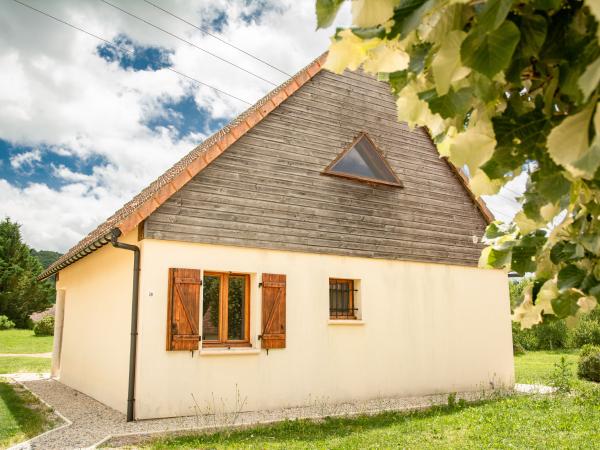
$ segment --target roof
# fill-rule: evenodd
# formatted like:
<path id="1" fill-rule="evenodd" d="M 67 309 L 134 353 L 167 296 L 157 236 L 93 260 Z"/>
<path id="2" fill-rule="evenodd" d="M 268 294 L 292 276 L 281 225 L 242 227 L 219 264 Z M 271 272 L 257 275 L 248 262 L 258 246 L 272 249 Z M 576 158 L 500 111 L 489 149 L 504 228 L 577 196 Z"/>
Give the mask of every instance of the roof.
<path id="1" fill-rule="evenodd" d="M 328 53 L 324 53 L 309 64 L 288 80 L 270 92 L 224 127 L 209 137 L 180 160 L 84 238 L 42 273 L 37 279 L 44 279 L 109 243 L 113 232 L 118 229 L 122 235 L 133 230 L 169 198 L 239 139 L 313 77 L 322 70 Z M 470 191 L 466 177 L 461 170 L 448 163 L 465 187 L 485 219 L 488 223 L 495 220 L 483 202 Z"/>

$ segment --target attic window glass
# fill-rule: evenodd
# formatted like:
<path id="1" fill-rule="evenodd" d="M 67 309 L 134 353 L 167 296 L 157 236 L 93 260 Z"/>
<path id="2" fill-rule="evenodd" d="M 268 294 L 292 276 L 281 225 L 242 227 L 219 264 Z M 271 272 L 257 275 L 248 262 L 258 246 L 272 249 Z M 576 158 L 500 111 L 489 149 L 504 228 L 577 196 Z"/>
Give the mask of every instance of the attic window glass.
<path id="1" fill-rule="evenodd" d="M 394 173 L 382 154 L 376 148 L 372 141 L 365 134 L 361 134 L 352 144 L 349 148 L 340 154 L 323 173 L 369 182 L 397 186 L 402 186 L 401 182 Z"/>

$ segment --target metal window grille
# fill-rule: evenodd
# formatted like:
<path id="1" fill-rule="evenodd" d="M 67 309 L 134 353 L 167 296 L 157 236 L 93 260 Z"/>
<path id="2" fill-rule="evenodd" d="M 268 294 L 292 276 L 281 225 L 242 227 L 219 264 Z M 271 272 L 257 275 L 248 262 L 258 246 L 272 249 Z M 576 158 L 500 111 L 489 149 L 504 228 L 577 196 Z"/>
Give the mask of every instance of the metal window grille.
<path id="1" fill-rule="evenodd" d="M 329 287 L 330 307 L 330 318 L 337 319 L 356 319 L 356 314 L 357 308 L 355 308 L 354 299 L 354 284 L 353 280 L 335 279 L 330 279 Z"/>

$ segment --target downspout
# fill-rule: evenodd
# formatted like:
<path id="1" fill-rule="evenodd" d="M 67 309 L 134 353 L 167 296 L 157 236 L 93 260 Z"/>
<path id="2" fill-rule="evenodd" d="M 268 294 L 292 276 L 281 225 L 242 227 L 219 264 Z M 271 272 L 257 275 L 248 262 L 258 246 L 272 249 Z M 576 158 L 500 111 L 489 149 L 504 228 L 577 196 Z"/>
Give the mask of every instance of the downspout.
<path id="1" fill-rule="evenodd" d="M 140 255 L 140 251 L 139 247 L 134 245 L 118 242 L 118 238 L 122 235 L 121 231 L 117 228 L 111 232 L 111 242 L 114 247 L 135 252 L 134 253 L 133 278 L 132 283 L 132 299 L 131 322 L 130 349 L 129 368 L 128 387 L 127 410 L 127 422 L 134 421 L 135 386 L 136 368 L 137 338 L 139 291 Z"/>

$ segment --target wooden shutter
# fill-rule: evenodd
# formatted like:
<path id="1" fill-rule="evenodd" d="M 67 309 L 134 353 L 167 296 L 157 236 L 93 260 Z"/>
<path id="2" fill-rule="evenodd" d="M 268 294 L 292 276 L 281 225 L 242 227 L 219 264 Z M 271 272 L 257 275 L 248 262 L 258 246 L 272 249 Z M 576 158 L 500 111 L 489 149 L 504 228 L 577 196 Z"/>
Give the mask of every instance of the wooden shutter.
<path id="1" fill-rule="evenodd" d="M 167 322 L 167 350 L 195 350 L 199 348 L 199 332 L 200 298 L 201 275 L 200 270 L 192 269 L 187 269 L 171 268 L 169 271 L 169 288 Z"/>
<path id="2" fill-rule="evenodd" d="M 286 344 L 286 276 L 275 274 L 262 274 L 262 320 L 261 347 L 265 349 L 276 348 L 285 348 Z"/>

